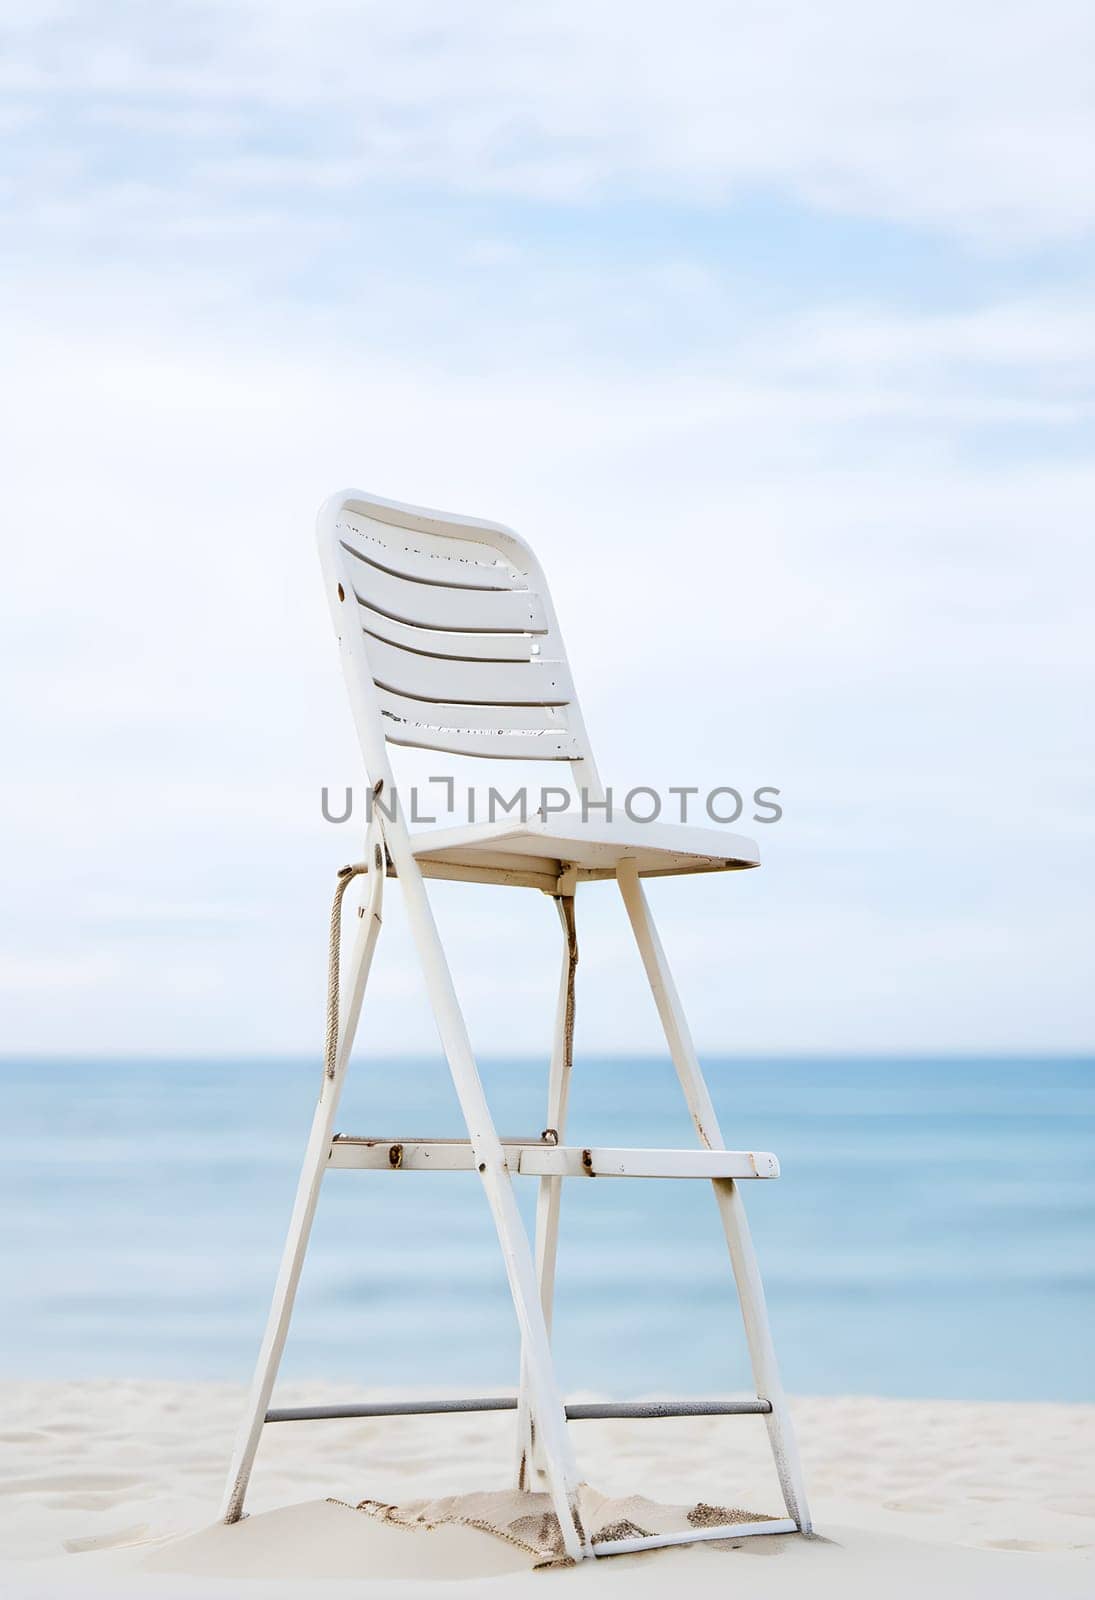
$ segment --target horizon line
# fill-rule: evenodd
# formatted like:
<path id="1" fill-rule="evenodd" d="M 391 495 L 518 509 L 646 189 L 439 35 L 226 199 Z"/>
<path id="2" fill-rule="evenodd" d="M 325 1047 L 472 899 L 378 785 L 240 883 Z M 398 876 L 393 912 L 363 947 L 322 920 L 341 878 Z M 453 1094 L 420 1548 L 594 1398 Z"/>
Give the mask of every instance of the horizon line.
<path id="1" fill-rule="evenodd" d="M 999 1051 L 988 1048 L 935 1048 L 919 1051 L 859 1048 L 851 1049 L 738 1051 L 697 1049 L 697 1053 L 710 1059 L 741 1061 L 941 1061 L 1014 1063 L 1040 1061 L 1095 1062 L 1095 1047 L 1050 1051 L 1023 1050 Z M 85 1064 L 161 1062 L 168 1063 L 234 1062 L 295 1064 L 322 1060 L 321 1049 L 292 1051 L 200 1051 L 178 1052 L 125 1050 L 119 1051 L 78 1052 L 52 1051 L 0 1051 L 0 1066 L 27 1062 Z M 671 1059 L 668 1050 L 590 1050 L 581 1053 L 587 1059 L 662 1062 Z M 540 1062 L 550 1055 L 550 1048 L 539 1051 L 508 1052 L 493 1050 L 475 1051 L 476 1060 L 488 1062 Z M 387 1050 L 368 1052 L 368 1058 L 403 1061 L 445 1061 L 440 1046 L 435 1052 Z"/>

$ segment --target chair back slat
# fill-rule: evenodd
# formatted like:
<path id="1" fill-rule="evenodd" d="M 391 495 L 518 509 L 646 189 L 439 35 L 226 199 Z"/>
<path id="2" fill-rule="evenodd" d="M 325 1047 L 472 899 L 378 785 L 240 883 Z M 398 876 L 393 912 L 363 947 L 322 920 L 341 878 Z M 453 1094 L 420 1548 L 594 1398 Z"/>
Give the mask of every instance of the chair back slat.
<path id="1" fill-rule="evenodd" d="M 428 725 L 467 732 L 530 734 L 545 732 L 560 734 L 567 730 L 567 707 L 532 704 L 509 705 L 444 702 L 426 702 L 377 687 L 376 698 L 383 716 L 392 720 L 415 721 Z"/>
<path id="2" fill-rule="evenodd" d="M 459 632 L 411 625 L 365 605 L 358 596 L 361 625 L 367 635 L 403 649 L 427 656 L 476 661 L 530 662 L 540 651 L 540 646 L 531 634 L 494 632 Z"/>
<path id="3" fill-rule="evenodd" d="M 389 744 L 428 749 L 453 754 L 500 760 L 561 760 L 572 761 L 580 758 L 575 736 L 569 731 L 534 733 L 474 732 L 445 727 L 432 727 L 417 721 L 401 722 L 384 718 L 385 735 Z"/>
<path id="4" fill-rule="evenodd" d="M 377 516 L 345 511 L 340 529 L 352 549 L 385 571 L 417 582 L 487 591 L 525 588 L 522 576 L 490 545 L 474 539 L 456 539 L 424 531 L 424 518 L 410 519 L 401 524 L 377 520 Z"/>
<path id="5" fill-rule="evenodd" d="M 469 589 L 402 577 L 378 566 L 344 540 L 340 546 L 353 558 L 348 566 L 354 592 L 361 602 L 393 618 L 419 627 L 453 629 L 469 632 L 547 632 L 547 625 L 540 599 L 527 591 Z"/>
<path id="6" fill-rule="evenodd" d="M 577 740 L 565 723 L 566 708 L 537 705 L 502 706 L 428 702 L 399 695 L 382 688 L 376 691 L 387 742 L 456 754 L 507 760 L 577 760 L 581 754 Z"/>
<path id="7" fill-rule="evenodd" d="M 366 636 L 366 649 L 375 684 L 425 701 L 453 701 L 484 705 L 495 704 L 565 705 L 570 698 L 561 661 L 485 662 L 429 656 L 395 646 L 373 635 Z"/>

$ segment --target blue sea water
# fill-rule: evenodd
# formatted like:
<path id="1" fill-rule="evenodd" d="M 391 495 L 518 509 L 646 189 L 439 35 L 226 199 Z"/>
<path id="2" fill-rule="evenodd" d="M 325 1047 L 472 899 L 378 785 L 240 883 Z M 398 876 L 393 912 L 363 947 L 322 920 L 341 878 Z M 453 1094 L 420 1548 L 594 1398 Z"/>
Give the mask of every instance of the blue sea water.
<path id="1" fill-rule="evenodd" d="M 729 1144 L 776 1151 L 784 1167 L 781 1181 L 744 1186 L 787 1386 L 794 1393 L 1095 1400 L 1095 1060 L 711 1059 L 704 1064 Z M 5 1109 L 0 1144 L 0 1273 L 6 1305 L 0 1342 L 0 1376 L 247 1378 L 256 1352 L 318 1082 L 314 1061 L 26 1061 L 0 1064 Z M 326 1181 L 283 1372 L 424 1389 L 513 1384 L 519 1353 L 491 1222 L 474 1176 L 332 1172 Z M 751 1387 L 718 1215 L 706 1183 L 573 1181 L 564 1190 L 555 1341 L 564 1388 L 617 1395 L 720 1392 Z M 694 1139 L 667 1061 L 578 1058 L 569 1135 L 576 1143 L 690 1145 Z M 455 1097 L 439 1060 L 359 1060 L 338 1121 L 343 1132 L 412 1136 L 461 1133 Z M 487 1061 L 482 1069 L 501 1133 L 533 1134 L 543 1125 L 544 1061 Z M 529 1216 L 536 1185 L 518 1183 Z"/>

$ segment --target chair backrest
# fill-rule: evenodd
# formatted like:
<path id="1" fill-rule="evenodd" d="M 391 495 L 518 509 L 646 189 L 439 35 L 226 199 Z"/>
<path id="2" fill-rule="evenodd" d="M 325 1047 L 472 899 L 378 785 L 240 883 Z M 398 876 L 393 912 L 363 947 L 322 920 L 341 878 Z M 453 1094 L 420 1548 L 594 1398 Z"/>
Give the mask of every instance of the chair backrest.
<path id="1" fill-rule="evenodd" d="M 370 719 L 388 743 L 475 757 L 570 762 L 577 782 L 591 791 L 599 787 L 559 628 L 541 568 L 523 539 L 501 525 L 401 504 L 349 489 L 331 498 L 321 509 L 317 528 L 321 559 L 358 723 Z"/>

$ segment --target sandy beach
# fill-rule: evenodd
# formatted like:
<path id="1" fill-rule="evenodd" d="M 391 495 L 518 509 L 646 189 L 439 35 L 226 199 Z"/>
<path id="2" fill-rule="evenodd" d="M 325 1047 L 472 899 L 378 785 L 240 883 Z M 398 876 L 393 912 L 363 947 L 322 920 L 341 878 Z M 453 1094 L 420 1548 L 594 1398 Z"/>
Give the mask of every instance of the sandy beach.
<path id="1" fill-rule="evenodd" d="M 795 1405 L 818 1538 L 777 1537 L 608 1559 L 570 1570 L 536 1571 L 525 1553 L 475 1529 L 454 1527 L 427 1532 L 390 1528 L 350 1507 L 363 1498 L 392 1501 L 507 1486 L 513 1419 L 505 1414 L 271 1426 L 266 1430 L 246 1521 L 230 1530 L 213 1522 L 243 1391 L 215 1384 L 26 1382 L 4 1384 L 0 1453 L 0 1581 L 12 1596 L 66 1593 L 278 1597 L 308 1593 L 417 1596 L 518 1590 L 656 1594 L 677 1583 L 699 1598 L 761 1579 L 770 1596 L 823 1595 L 1087 1596 L 1095 1585 L 1095 1406 L 904 1401 L 864 1398 L 799 1400 Z M 761 1424 L 746 1418 L 574 1424 L 579 1457 L 590 1483 L 605 1493 L 739 1506 L 762 1514 L 780 1511 Z M 280 1392 L 286 1404 L 362 1398 L 344 1385 L 286 1384 Z"/>

